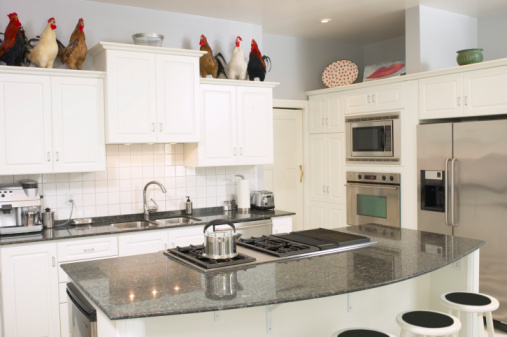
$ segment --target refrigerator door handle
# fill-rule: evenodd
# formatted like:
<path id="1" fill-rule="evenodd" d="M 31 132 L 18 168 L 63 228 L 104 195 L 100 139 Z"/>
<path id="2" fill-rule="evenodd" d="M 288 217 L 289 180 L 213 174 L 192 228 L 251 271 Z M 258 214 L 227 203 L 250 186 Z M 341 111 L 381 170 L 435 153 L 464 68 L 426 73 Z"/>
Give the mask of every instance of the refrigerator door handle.
<path id="1" fill-rule="evenodd" d="M 452 171 L 451 180 L 451 225 L 454 226 L 458 226 L 455 221 L 455 172 L 455 164 L 458 160 L 454 157 L 451 162 L 451 173 Z"/>
<path id="2" fill-rule="evenodd" d="M 445 221 L 447 225 L 452 225 L 449 221 L 449 197 L 448 199 L 449 193 L 449 187 L 448 180 L 449 174 L 448 165 L 451 160 L 451 158 L 447 158 L 445 162 L 445 175 L 444 179 L 445 195 L 444 209 L 445 213 Z"/>

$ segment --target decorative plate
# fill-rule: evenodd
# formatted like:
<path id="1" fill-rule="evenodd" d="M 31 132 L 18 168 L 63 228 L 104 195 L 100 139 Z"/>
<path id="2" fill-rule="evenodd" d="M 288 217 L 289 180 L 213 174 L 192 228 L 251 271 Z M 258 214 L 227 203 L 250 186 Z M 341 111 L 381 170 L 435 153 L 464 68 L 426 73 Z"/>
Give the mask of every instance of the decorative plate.
<path id="1" fill-rule="evenodd" d="M 347 60 L 340 60 L 332 63 L 325 68 L 322 74 L 322 80 L 325 85 L 330 88 L 346 85 L 352 84 L 357 78 L 359 73 L 358 66 L 354 62 Z"/>

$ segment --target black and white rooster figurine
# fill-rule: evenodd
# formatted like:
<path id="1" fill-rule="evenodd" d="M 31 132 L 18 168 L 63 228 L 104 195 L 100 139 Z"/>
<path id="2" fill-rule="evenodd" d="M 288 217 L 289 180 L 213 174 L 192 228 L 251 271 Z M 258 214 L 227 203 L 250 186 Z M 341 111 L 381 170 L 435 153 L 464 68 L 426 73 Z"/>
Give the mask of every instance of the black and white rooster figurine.
<path id="1" fill-rule="evenodd" d="M 249 78 L 252 82 L 257 76 L 261 81 L 264 81 L 265 77 L 267 71 L 271 70 L 271 61 L 268 56 L 262 55 L 255 40 L 252 38 L 251 46 L 251 50 L 247 69 Z M 266 69 L 266 63 L 269 63 L 269 70 Z"/>

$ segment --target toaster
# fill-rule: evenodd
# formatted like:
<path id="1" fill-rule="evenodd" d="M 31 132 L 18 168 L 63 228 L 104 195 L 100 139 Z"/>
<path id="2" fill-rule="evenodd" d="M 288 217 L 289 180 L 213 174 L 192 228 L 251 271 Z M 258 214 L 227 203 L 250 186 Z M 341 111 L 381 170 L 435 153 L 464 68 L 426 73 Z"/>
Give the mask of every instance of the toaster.
<path id="1" fill-rule="evenodd" d="M 274 204 L 274 195 L 272 192 L 263 190 L 264 191 L 255 191 L 251 193 L 251 207 L 257 209 L 266 210 L 270 209 L 274 209 L 275 205 Z"/>

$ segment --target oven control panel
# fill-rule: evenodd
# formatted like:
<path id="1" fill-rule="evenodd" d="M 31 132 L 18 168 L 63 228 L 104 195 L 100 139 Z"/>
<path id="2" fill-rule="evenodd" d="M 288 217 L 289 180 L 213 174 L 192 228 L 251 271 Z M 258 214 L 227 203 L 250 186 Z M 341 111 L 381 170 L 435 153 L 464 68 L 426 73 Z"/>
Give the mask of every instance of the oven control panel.
<path id="1" fill-rule="evenodd" d="M 372 183 L 395 184 L 400 185 L 400 173 L 370 172 L 354 172 L 348 171 L 350 172 L 346 172 L 346 178 L 347 182 L 353 182 Z"/>

